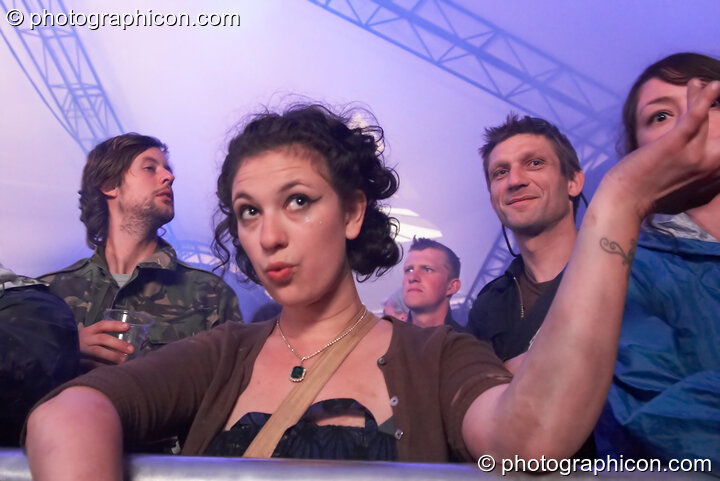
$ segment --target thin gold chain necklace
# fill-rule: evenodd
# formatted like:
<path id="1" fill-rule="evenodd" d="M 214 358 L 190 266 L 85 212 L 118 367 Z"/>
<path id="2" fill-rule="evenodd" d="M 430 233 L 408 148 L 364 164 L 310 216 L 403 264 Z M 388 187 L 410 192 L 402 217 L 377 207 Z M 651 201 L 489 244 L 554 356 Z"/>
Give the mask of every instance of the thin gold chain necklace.
<path id="1" fill-rule="evenodd" d="M 293 382 L 301 382 L 304 380 L 306 373 L 306 369 L 303 365 L 303 362 L 321 353 L 331 346 L 338 342 L 351 333 L 364 318 L 368 312 L 364 305 L 362 311 L 362 312 L 354 324 L 337 337 L 312 354 L 305 356 L 301 356 L 291 345 L 285 336 L 280 326 L 279 317 L 276 321 L 276 326 L 281 337 L 289 349 L 300 361 L 299 365 L 293 367 L 291 371 L 289 379 Z"/>

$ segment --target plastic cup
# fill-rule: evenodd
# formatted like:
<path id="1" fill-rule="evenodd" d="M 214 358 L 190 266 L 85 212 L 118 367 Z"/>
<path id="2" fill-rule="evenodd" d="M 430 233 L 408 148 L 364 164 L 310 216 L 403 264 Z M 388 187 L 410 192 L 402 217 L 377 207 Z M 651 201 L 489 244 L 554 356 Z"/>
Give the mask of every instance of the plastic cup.
<path id="1" fill-rule="evenodd" d="M 128 356 L 130 359 L 138 356 L 149 344 L 150 331 L 155 321 L 146 314 L 139 312 L 123 309 L 106 309 L 103 314 L 103 320 L 110 320 L 123 322 L 130 326 L 127 331 L 121 332 L 107 332 L 111 335 L 134 346 L 134 353 Z"/>

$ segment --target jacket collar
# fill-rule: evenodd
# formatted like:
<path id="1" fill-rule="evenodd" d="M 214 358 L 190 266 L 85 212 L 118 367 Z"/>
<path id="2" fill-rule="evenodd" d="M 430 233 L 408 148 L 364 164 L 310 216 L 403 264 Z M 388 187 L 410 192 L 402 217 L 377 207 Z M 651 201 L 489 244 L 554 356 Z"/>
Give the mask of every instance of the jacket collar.
<path id="1" fill-rule="evenodd" d="M 158 238 L 158 244 L 156 250 L 149 256 L 138 264 L 136 268 L 164 269 L 171 270 L 175 269 L 178 261 L 176 252 L 170 244 L 162 238 Z M 104 250 L 104 245 L 97 247 L 93 253 L 91 261 L 101 266 L 105 271 L 109 272 Z"/>
<path id="2" fill-rule="evenodd" d="M 458 325 L 454 320 L 452 316 L 452 311 L 449 307 L 446 313 L 446 315 L 444 319 L 443 325 L 455 326 Z M 412 312 L 411 309 L 408 313 L 407 323 L 410 324 L 414 324 L 414 321 L 412 316 Z"/>
<path id="3" fill-rule="evenodd" d="M 675 215 L 655 215 L 647 219 L 643 224 L 638 243 L 642 247 L 654 250 L 667 252 L 716 256 L 720 256 L 720 242 L 700 227 L 685 213 Z"/>
<path id="4" fill-rule="evenodd" d="M 706 242 L 720 242 L 692 220 L 685 212 L 675 215 L 656 214 L 648 218 L 643 222 L 642 231 L 650 233 L 658 233 L 679 238 L 698 240 Z"/>
<path id="5" fill-rule="evenodd" d="M 517 277 L 523 273 L 524 267 L 524 262 L 521 256 L 519 255 L 513 259 L 506 270 L 506 274 Z"/>

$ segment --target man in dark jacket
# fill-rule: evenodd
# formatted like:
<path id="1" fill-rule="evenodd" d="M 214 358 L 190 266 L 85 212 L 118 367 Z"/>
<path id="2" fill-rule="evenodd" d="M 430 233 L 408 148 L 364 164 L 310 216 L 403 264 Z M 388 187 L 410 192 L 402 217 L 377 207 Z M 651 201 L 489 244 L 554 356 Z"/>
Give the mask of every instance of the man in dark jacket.
<path id="1" fill-rule="evenodd" d="M 485 130 L 486 143 L 480 150 L 492 205 L 503 226 L 512 232 L 520 252 L 503 275 L 487 284 L 478 295 L 469 314 L 468 331 L 480 338 L 491 342 L 496 353 L 511 372 L 515 371 L 524 358 L 544 320 L 560 283 L 563 271 L 569 260 L 577 234 L 575 216 L 584 183 L 584 176 L 575 150 L 558 128 L 543 119 L 526 116 L 521 118 L 511 113 L 503 125 Z M 591 435 L 574 457 L 595 458 L 595 443 Z"/>
<path id="2" fill-rule="evenodd" d="M 476 299 L 469 316 L 468 329 L 478 337 L 490 341 L 498 355 L 511 371 L 522 358 L 517 358 L 528 350 L 545 317 L 559 284 L 562 273 L 569 259 L 577 234 L 574 216 L 584 182 L 577 155 L 567 138 L 553 125 L 542 119 L 510 114 L 503 125 L 486 129 L 485 144 L 480 150 L 492 205 L 502 224 L 512 232 L 520 252 L 504 274 L 486 285 Z"/>

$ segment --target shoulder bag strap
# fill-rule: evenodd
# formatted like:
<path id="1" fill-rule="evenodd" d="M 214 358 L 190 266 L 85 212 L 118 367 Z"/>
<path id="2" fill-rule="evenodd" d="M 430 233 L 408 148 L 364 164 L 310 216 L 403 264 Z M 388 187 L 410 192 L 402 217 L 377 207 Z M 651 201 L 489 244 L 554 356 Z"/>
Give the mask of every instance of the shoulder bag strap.
<path id="1" fill-rule="evenodd" d="M 244 453 L 243 457 L 252 458 L 270 458 L 284 432 L 291 426 L 295 424 L 315 399 L 320 391 L 353 349 L 378 321 L 376 316 L 369 312 L 365 319 L 348 335 L 325 352 L 307 372 L 305 380 L 294 387 L 269 419 Z"/>

